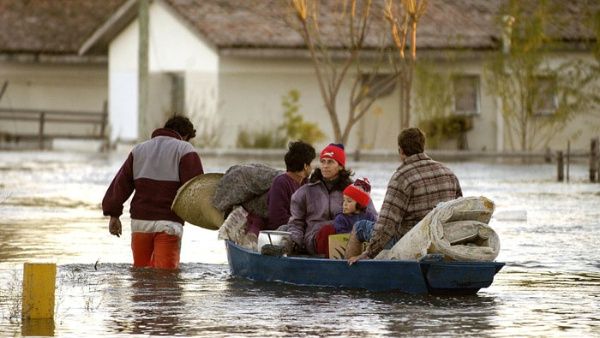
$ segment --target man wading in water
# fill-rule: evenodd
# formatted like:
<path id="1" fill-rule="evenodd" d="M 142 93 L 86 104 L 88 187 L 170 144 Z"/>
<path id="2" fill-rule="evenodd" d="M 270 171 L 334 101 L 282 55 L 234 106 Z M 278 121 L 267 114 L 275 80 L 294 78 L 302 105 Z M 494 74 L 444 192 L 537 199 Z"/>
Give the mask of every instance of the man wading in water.
<path id="1" fill-rule="evenodd" d="M 196 136 L 194 126 L 187 117 L 174 116 L 165 123 L 164 127 L 153 131 L 151 139 L 135 146 L 113 180 L 105 194 L 102 204 L 104 216 L 110 216 L 109 232 L 118 237 L 122 234 L 122 226 L 119 218 L 123 211 L 123 204 L 135 190 L 130 208 L 132 237 L 131 242 L 134 263 L 133 267 L 151 267 L 163 269 L 178 269 L 184 221 L 173 212 L 170 208 L 179 187 L 192 178 L 203 173 L 202 163 L 195 149 L 188 141 Z"/>

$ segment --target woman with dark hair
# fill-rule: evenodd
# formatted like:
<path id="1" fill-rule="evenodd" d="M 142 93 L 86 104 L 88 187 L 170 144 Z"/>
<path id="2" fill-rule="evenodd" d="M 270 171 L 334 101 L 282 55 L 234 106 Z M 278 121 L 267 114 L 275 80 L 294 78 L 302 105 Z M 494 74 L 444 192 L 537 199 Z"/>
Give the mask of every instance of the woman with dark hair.
<path id="1" fill-rule="evenodd" d="M 320 152 L 320 168 L 315 169 L 309 180 L 308 184 L 302 186 L 292 195 L 290 209 L 291 215 L 288 224 L 282 226 L 278 229 L 291 232 L 296 253 L 307 252 L 312 255 L 328 255 L 328 236 L 335 233 L 335 229 L 332 224 L 336 215 L 342 212 L 343 197 L 342 193 L 345 188 L 352 183 L 351 177 L 353 172 L 345 168 L 346 155 L 342 144 L 330 144 Z M 376 214 L 373 204 L 369 203 L 369 210 Z"/>

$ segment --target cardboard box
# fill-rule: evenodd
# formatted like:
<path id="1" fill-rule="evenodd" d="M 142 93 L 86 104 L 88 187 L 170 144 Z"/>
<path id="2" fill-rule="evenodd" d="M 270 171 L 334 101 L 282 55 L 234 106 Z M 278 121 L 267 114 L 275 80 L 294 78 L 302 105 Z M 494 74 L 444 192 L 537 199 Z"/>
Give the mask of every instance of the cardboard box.
<path id="1" fill-rule="evenodd" d="M 329 256 L 330 259 L 345 259 L 345 253 L 348 242 L 350 237 L 350 233 L 343 234 L 337 234 L 328 236 Z"/>

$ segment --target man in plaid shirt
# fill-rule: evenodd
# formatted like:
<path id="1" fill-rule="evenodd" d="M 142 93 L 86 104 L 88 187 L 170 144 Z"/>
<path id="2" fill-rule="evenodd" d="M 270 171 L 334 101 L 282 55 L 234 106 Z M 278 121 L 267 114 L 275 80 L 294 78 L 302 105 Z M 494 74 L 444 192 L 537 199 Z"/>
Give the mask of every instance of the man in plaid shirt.
<path id="1" fill-rule="evenodd" d="M 462 192 L 458 179 L 452 171 L 442 164 L 433 160 L 424 153 L 425 137 L 424 133 L 418 128 L 409 128 L 402 131 L 398 137 L 399 153 L 402 164 L 393 175 L 389 182 L 384 201 L 376 223 L 369 221 L 359 221 L 354 226 L 346 253 L 350 265 L 361 259 L 374 258 L 381 250 L 391 248 L 397 241 L 422 219 L 439 203 L 455 199 L 462 196 Z M 366 250 L 360 254 L 363 241 L 368 243 Z"/>

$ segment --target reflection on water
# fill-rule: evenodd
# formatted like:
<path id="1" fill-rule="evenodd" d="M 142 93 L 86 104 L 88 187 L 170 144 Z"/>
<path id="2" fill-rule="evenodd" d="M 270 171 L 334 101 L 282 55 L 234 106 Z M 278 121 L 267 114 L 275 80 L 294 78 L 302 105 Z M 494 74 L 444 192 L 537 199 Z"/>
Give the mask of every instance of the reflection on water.
<path id="1" fill-rule="evenodd" d="M 166 272 L 131 268 L 128 225 L 121 239 L 108 235 L 107 221 L 101 214 L 99 204 L 106 188 L 126 155 L 119 154 L 0 153 L 0 336 L 46 334 L 82 336 L 105 335 L 266 336 L 549 336 L 600 336 L 600 234 L 600 185 L 586 183 L 587 169 L 584 164 L 571 167 L 571 184 L 553 182 L 555 166 L 470 163 L 449 163 L 460 179 L 465 195 L 485 195 L 496 202 L 497 211 L 491 223 L 503 241 L 499 260 L 507 263 L 491 287 L 472 297 L 411 296 L 399 293 L 375 293 L 356 290 L 298 287 L 268 283 L 258 283 L 230 277 L 223 244 L 216 239 L 216 232 L 185 226 L 180 272 Z M 20 295 L 19 285 L 23 262 L 53 261 L 58 263 L 55 320 L 48 325 L 21 322 L 14 315 Z M 350 163 L 357 176 L 368 176 L 373 185 L 372 196 L 376 206 L 381 206 L 387 182 L 397 163 Z M 203 159 L 207 172 L 222 172 L 234 162 L 230 160 Z M 129 224 L 129 218 L 123 217 L 123 224 Z"/>
<path id="2" fill-rule="evenodd" d="M 123 333 L 160 335 L 161 334 L 174 335 L 178 333 L 185 334 L 185 327 L 181 327 L 179 320 L 187 307 L 182 297 L 183 287 L 183 280 L 181 280 L 178 272 L 156 271 L 145 269 L 132 269 L 131 273 L 130 284 L 125 286 L 130 294 L 127 302 L 117 299 L 114 313 L 119 315 L 111 318 L 107 326 Z"/>

